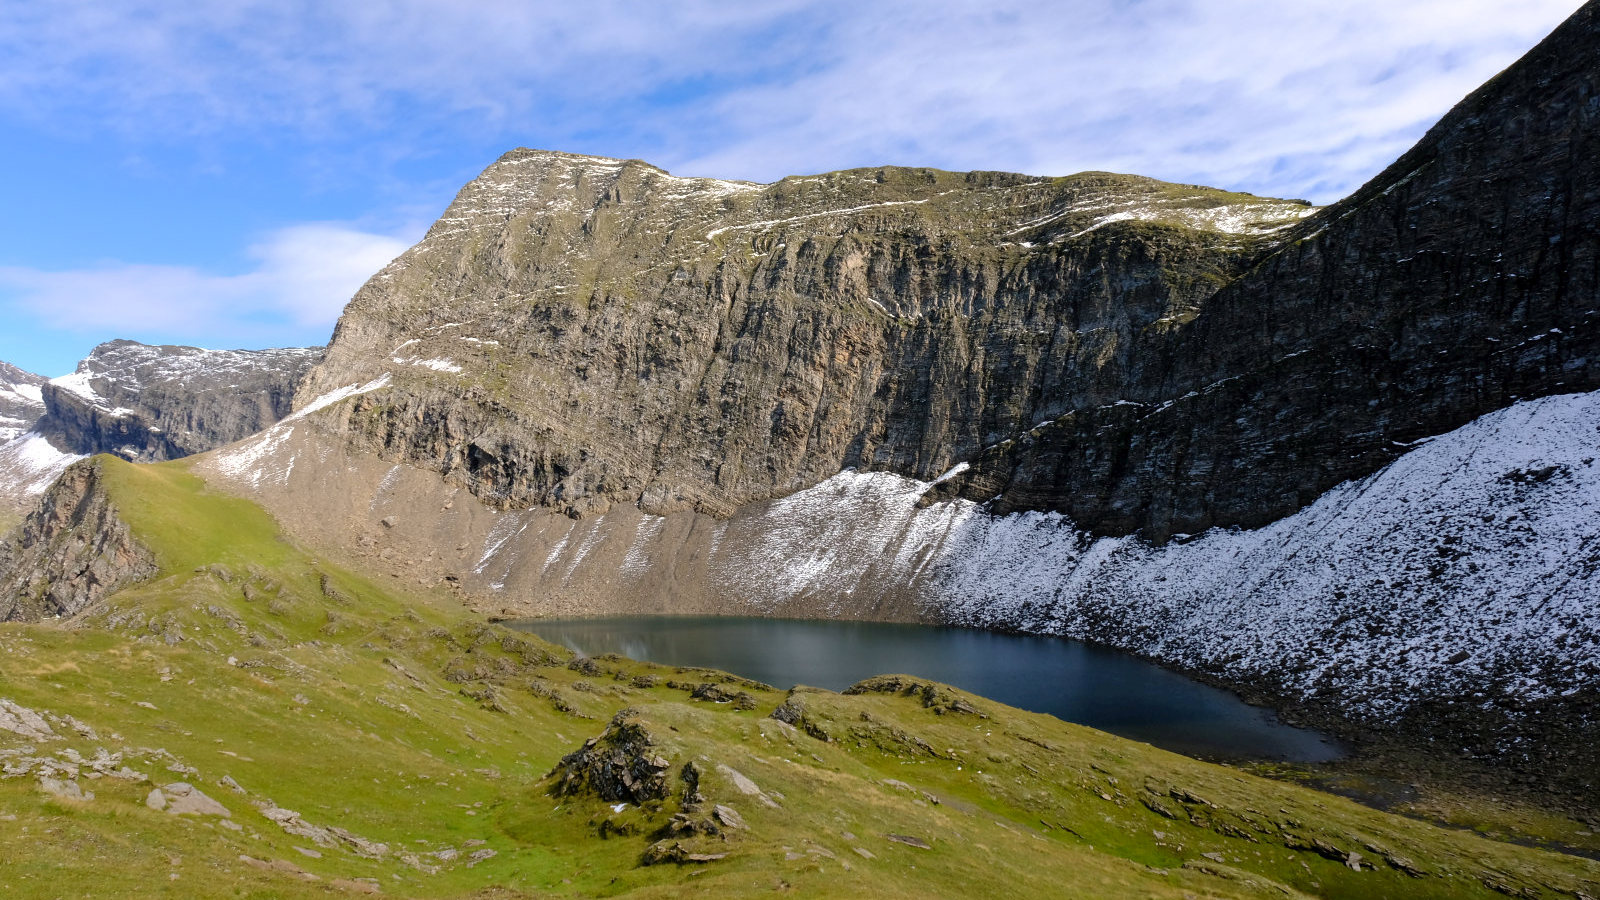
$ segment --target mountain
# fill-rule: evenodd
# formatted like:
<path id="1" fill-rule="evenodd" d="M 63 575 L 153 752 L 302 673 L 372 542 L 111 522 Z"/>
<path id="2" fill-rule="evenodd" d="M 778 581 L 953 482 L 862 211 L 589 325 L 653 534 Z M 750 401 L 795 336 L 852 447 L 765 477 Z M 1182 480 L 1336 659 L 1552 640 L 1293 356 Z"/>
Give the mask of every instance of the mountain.
<path id="1" fill-rule="evenodd" d="M 1085 403 L 1115 402 L 1144 368 L 1148 344 L 1168 341 L 1214 292 L 1276 246 L 1279 232 L 1314 211 L 1304 204 L 1098 173 L 1061 178 L 889 168 L 785 179 L 769 186 L 676 177 L 644 163 L 521 150 L 507 154 L 467 186 L 423 240 L 371 280 L 351 301 L 322 363 L 303 386 L 298 402 L 389 374 L 382 415 L 349 421 L 350 443 L 437 471 L 496 508 L 542 506 L 586 516 L 623 503 L 657 514 L 690 509 L 723 518 L 741 506 L 806 487 L 849 467 L 883 468 L 927 479 L 989 446 Z"/>
<path id="2" fill-rule="evenodd" d="M 46 410 L 41 390 L 48 379 L 0 361 L 0 533 L 11 526 L 33 498 L 44 491 L 64 468 L 63 455 L 38 436 L 29 432 Z"/>
<path id="3" fill-rule="evenodd" d="M 145 462 L 175 459 L 232 442 L 261 430 L 288 414 L 296 385 L 321 357 L 322 349 L 212 350 L 180 346 L 154 346 L 118 339 L 95 347 L 72 374 L 50 380 L 42 389 L 47 411 L 35 428 L 62 451 L 80 454 L 111 453 L 131 461 Z"/>
<path id="4" fill-rule="evenodd" d="M 375 276 L 351 301 L 325 357 L 300 387 L 297 416 L 201 465 L 209 476 L 251 492 L 300 535 L 421 583 L 454 585 L 503 613 L 742 612 L 933 621 L 1071 634 L 1172 663 L 1353 733 L 1446 741 L 1466 754 L 1563 774 L 1564 789 L 1595 797 L 1597 635 L 1594 431 L 1600 427 L 1599 236 L 1600 5 L 1588 4 L 1518 63 L 1464 100 L 1402 158 L 1351 197 L 1325 209 L 1099 172 L 1064 178 L 886 168 L 787 179 L 770 185 L 678 178 L 643 163 L 517 150 L 468 185 L 422 242 Z"/>
<path id="5" fill-rule="evenodd" d="M 1057 510 L 1093 533 L 1165 538 L 1217 526 L 1260 526 L 1301 509 L 1338 483 L 1376 471 L 1411 442 L 1446 432 L 1515 400 L 1600 387 L 1595 325 L 1597 191 L 1594 94 L 1600 65 L 1593 10 L 1586 7 L 1520 62 L 1462 102 L 1401 159 L 1354 195 L 1326 210 L 1097 172 L 1063 179 L 894 168 L 849 171 L 761 185 L 673 177 L 644 163 L 519 150 L 509 153 L 467 186 L 421 242 L 357 293 L 298 402 L 390 373 L 380 414 L 346 422 L 349 444 L 435 470 L 497 508 L 541 506 L 586 516 L 622 503 L 660 514 L 688 508 L 724 519 L 745 504 L 794 492 L 851 467 L 928 480 L 967 462 L 939 494 L 992 503 L 994 511 Z"/>
<path id="6" fill-rule="evenodd" d="M 322 349 L 212 350 L 179 346 L 153 346 L 126 340 L 114 340 L 97 346 L 70 375 L 48 380 L 0 362 L 0 510 L 7 519 L 29 507 L 72 462 L 95 453 L 111 453 L 135 462 L 175 459 L 233 442 L 273 424 L 289 412 L 296 385 L 321 357 Z"/>
<path id="7" fill-rule="evenodd" d="M 516 150 L 468 185 L 426 237 L 357 293 L 325 354 L 104 345 L 73 375 L 37 386 L 44 413 L 1 450 L 63 470 L 0 541 L 0 889 L 9 894 L 325 895 L 329 890 L 414 896 L 832 894 L 854 896 L 1600 896 L 1600 780 L 1600 389 L 1592 328 L 1600 287 L 1595 131 L 1600 105 L 1600 2 L 1591 2 L 1523 60 L 1473 94 L 1373 183 L 1328 209 L 1102 172 L 1061 178 L 884 167 L 752 184 L 676 177 L 645 163 Z M 929 621 L 1073 636 L 1130 650 L 1361 740 L 1362 757 L 1315 770 L 1255 764 L 1256 772 L 1334 780 L 1390 814 L 1232 767 L 1207 765 L 902 675 L 868 679 L 842 694 L 568 651 L 485 621 L 483 613 L 727 612 Z"/>

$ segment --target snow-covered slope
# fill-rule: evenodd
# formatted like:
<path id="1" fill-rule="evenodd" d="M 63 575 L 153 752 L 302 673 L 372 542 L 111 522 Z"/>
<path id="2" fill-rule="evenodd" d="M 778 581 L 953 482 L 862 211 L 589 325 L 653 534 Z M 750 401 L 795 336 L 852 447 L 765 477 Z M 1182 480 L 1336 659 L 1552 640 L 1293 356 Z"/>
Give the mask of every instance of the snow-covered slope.
<path id="1" fill-rule="evenodd" d="M 1417 447 L 1377 474 L 1336 487 L 1311 507 L 1259 530 L 1216 530 L 1157 548 L 1134 537 L 1094 539 L 1055 513 L 993 517 L 966 501 L 916 506 L 927 484 L 881 473 L 845 473 L 773 504 L 744 529 L 763 535 L 733 577 L 741 594 L 776 607 L 806 593 L 847 599 L 884 584 L 916 582 L 927 613 L 950 622 L 1083 637 L 1284 694 L 1335 704 L 1368 721 L 1389 721 L 1426 699 L 1462 698 L 1512 711 L 1527 703 L 1572 695 L 1600 678 L 1600 392 L 1521 402 Z"/>
<path id="2" fill-rule="evenodd" d="M 0 361 L 0 519 L 7 513 L 18 511 L 43 492 L 63 470 L 81 456 L 60 452 L 44 438 L 32 430 L 47 409 L 41 392 L 48 379 Z"/>
<path id="3" fill-rule="evenodd" d="M 28 432 L 0 445 L 0 495 L 17 506 L 24 505 L 45 491 L 49 486 L 71 463 L 83 458 L 82 454 L 65 453 L 57 449 L 44 437 L 36 432 Z"/>
<path id="4" fill-rule="evenodd" d="M 45 409 L 41 393 L 41 385 L 47 380 L 43 377 L 30 373 L 4 362 L 0 362 L 0 443 L 12 440 L 26 431 L 43 413 Z"/>

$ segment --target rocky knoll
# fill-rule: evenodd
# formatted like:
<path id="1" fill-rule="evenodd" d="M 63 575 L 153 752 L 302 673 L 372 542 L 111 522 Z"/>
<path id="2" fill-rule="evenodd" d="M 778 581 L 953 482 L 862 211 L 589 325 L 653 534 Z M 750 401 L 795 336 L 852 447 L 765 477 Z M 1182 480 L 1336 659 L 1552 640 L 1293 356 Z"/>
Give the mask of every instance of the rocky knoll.
<path id="1" fill-rule="evenodd" d="M 322 349 L 212 350 L 178 346 L 151 346 L 124 339 L 98 345 L 72 374 L 51 380 L 41 388 L 47 411 L 34 427 L 60 450 L 76 454 L 112 453 L 139 463 L 175 459 L 235 441 L 271 425 L 288 413 L 294 390 L 308 369 L 321 358 Z"/>
<path id="2" fill-rule="evenodd" d="M 743 504 L 804 488 L 849 466 L 891 469 L 930 478 L 992 444 L 1083 403 L 1114 402 L 1146 368 L 1139 347 L 1170 340 L 1221 285 L 1239 276 L 1274 246 L 1278 231 L 1313 211 L 1301 204 L 1096 172 L 1065 178 L 891 168 L 847 171 L 762 185 L 676 177 L 643 163 L 517 149 L 468 184 L 423 241 L 370 280 L 348 306 L 324 363 L 306 380 L 296 403 L 392 373 L 392 384 L 368 396 L 343 426 L 354 445 L 434 469 L 496 507 L 543 505 L 580 515 L 620 502 L 660 513 L 689 508 L 724 517 Z"/>
<path id="3" fill-rule="evenodd" d="M 135 541 L 127 525 L 120 519 L 105 490 L 104 473 L 99 463 L 90 459 L 70 466 L 50 487 L 24 522 L 0 541 L 0 621 L 29 621 L 76 613 L 121 588 L 155 573 L 156 566 L 152 555 Z"/>

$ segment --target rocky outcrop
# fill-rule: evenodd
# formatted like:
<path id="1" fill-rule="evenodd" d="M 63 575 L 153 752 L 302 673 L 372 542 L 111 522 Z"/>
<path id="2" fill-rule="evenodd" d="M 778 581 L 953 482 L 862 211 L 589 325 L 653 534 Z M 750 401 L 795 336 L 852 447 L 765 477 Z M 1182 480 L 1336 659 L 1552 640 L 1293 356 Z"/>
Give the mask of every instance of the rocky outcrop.
<path id="1" fill-rule="evenodd" d="M 188 783 L 182 782 L 174 782 L 163 786 L 152 788 L 145 801 L 147 807 L 159 811 L 165 811 L 172 815 L 216 816 L 231 818 L 231 812 L 223 805 Z"/>
<path id="2" fill-rule="evenodd" d="M 41 388 L 47 411 L 34 427 L 62 452 L 77 454 L 111 453 L 136 462 L 162 461 L 190 455 L 243 438 L 273 424 L 289 412 L 295 389 L 311 366 L 321 358 L 322 349 L 213 350 L 176 346 L 150 346 L 123 339 L 98 345 L 73 374 L 51 380 Z"/>
<path id="3" fill-rule="evenodd" d="M 662 755 L 658 739 L 647 729 L 634 710 L 628 709 L 618 713 L 599 737 L 587 740 L 582 748 L 564 756 L 550 776 L 552 793 L 558 796 L 587 795 L 607 801 L 620 801 L 638 804 L 666 799 L 670 793 L 669 772 L 672 763 Z"/>
<path id="4" fill-rule="evenodd" d="M 74 615 L 121 588 L 155 574 L 157 569 L 153 556 L 135 540 L 128 526 L 120 518 L 106 490 L 103 465 L 94 459 L 72 465 L 55 481 L 23 523 L 0 540 L 0 621 L 34 621 L 45 618 Z"/>

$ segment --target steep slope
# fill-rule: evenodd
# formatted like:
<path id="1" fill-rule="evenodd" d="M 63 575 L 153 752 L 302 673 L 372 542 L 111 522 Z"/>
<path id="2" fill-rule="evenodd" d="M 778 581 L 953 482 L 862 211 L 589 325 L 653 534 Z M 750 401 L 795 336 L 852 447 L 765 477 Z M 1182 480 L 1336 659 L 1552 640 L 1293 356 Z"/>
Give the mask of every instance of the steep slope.
<path id="1" fill-rule="evenodd" d="M 65 452 L 82 454 L 111 453 L 133 461 L 160 461 L 178 458 L 238 440 L 277 421 L 289 412 L 294 391 L 308 369 L 321 359 L 322 349 L 214 350 L 176 346 L 153 346 L 117 339 L 97 346 L 73 374 L 53 379 L 41 388 L 47 412 L 34 428 Z"/>
<path id="2" fill-rule="evenodd" d="M 159 570 L 69 623 L 0 624 L 0 839 L 8 849 L 0 886 L 7 896 L 325 896 L 331 891 L 429 897 L 565 894 L 650 897 L 767 895 L 790 890 L 807 896 L 1358 897 L 1594 896 L 1600 889 L 1600 864 L 1367 809 L 1339 798 L 1209 765 L 904 676 L 869 679 L 844 694 L 801 688 L 786 691 L 706 670 L 668 668 L 611 657 L 592 660 L 463 615 L 446 597 L 380 587 L 288 541 L 259 506 L 210 490 L 181 463 L 136 467 L 105 456 L 97 461 L 104 492 Z"/>

